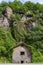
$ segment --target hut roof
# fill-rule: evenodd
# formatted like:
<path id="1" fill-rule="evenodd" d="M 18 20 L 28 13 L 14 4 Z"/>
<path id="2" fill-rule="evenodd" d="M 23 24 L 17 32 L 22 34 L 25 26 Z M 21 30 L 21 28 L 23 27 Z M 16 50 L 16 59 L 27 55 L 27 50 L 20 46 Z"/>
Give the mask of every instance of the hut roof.
<path id="1" fill-rule="evenodd" d="M 28 47 L 28 45 L 27 44 L 23 42 L 18 42 L 20 43 L 10 48 L 9 51 L 13 49 L 14 48 L 18 47 L 19 46 L 24 46 Z"/>

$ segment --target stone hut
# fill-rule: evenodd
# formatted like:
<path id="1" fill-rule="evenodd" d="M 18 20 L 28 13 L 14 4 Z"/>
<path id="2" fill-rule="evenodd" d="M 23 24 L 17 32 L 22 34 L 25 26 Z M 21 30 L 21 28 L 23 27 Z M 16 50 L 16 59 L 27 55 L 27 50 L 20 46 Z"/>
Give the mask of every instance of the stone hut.
<path id="1" fill-rule="evenodd" d="M 22 42 L 20 42 L 17 46 L 13 47 L 13 51 L 12 58 L 12 63 L 18 64 L 16 63 L 20 64 L 25 63 L 30 63 L 31 61 L 31 53 L 29 48 L 28 45 Z"/>

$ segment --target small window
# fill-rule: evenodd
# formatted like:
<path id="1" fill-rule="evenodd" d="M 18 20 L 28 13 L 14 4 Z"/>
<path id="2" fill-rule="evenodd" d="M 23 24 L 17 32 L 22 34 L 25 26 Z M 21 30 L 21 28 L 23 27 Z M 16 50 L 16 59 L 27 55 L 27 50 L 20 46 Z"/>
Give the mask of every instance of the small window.
<path id="1" fill-rule="evenodd" d="M 26 53 L 22 51 L 21 53 L 20 51 L 20 55 L 24 55 Z"/>
<path id="2" fill-rule="evenodd" d="M 24 61 L 21 61 L 21 63 L 24 63 Z"/>

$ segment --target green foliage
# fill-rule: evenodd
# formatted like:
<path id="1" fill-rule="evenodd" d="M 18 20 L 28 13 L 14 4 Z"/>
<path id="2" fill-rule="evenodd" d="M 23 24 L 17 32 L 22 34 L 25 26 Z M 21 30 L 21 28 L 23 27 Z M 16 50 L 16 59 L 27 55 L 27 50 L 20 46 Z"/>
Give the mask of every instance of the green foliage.
<path id="1" fill-rule="evenodd" d="M 4 1 L 2 1 L 1 6 L 5 8 L 7 5 L 8 7 L 8 3 Z"/>
<path id="2" fill-rule="evenodd" d="M 16 0 L 15 1 L 11 3 L 12 2 L 9 2 L 9 6 L 13 9 L 14 12 L 20 12 L 24 9 L 22 9 L 23 6 L 21 2 Z"/>
<path id="3" fill-rule="evenodd" d="M 0 13 L 2 13 L 3 9 L 4 8 L 0 7 Z"/>
<path id="4" fill-rule="evenodd" d="M 5 55 L 6 53 L 10 48 L 11 47 L 14 45 L 15 45 L 16 42 L 14 41 L 10 33 L 9 32 L 5 32 L 1 27 L 0 29 L 0 55 Z"/>
<path id="5" fill-rule="evenodd" d="M 5 63 L 5 59 L 6 61 L 6 63 L 11 63 L 12 57 L 12 51 L 9 51 L 9 50 L 11 47 L 16 45 L 16 43 L 17 43 L 21 40 L 22 40 L 26 43 L 31 47 L 32 59 L 32 63 L 43 63 L 43 18 L 42 20 L 43 16 L 43 14 L 41 19 L 39 15 L 41 14 L 39 13 L 43 13 L 43 4 L 36 3 L 36 4 L 32 2 L 29 1 L 24 3 L 24 4 L 21 2 L 17 0 L 14 0 L 14 2 L 8 2 L 10 3 L 4 2 L 0 3 L 0 18 L 2 16 L 2 12 L 6 6 L 10 6 L 12 8 L 13 12 L 13 13 L 10 18 L 10 20 L 12 24 L 11 23 L 11 27 L 10 31 L 8 30 L 7 32 L 1 28 L 0 29 L 0 63 Z M 37 25 L 34 29 L 33 27 L 31 31 L 30 29 L 28 32 L 22 27 L 24 27 L 22 22 L 22 24 L 21 24 L 20 20 L 21 22 L 21 17 L 19 13 L 24 13 L 25 15 L 32 14 L 33 15 L 33 19 L 32 17 L 33 21 L 34 19 L 38 21 Z M 16 21 L 17 25 L 13 25 L 13 22 Z M 29 22 L 32 23 L 30 21 L 32 20 L 30 20 L 28 23 L 29 26 Z M 8 52 L 8 53 L 7 54 L 7 52 Z"/>
<path id="6" fill-rule="evenodd" d="M 21 16 L 18 14 L 12 14 L 10 18 L 10 20 L 14 22 L 15 21 L 20 21 L 21 20 Z"/>
<path id="7" fill-rule="evenodd" d="M 37 27 L 36 25 L 36 28 L 32 29 L 29 33 L 25 35 L 25 42 L 29 45 L 33 47 L 31 50 L 32 50 L 32 62 L 35 63 L 42 63 L 43 61 L 43 28 L 42 30 L 43 26 L 42 25 L 41 27 L 40 23 Z M 41 59 L 42 59 L 42 60 L 41 61 Z"/>
<path id="8" fill-rule="evenodd" d="M 2 56 L 0 56 L 0 64 L 4 64 L 2 63 L 6 64 L 4 63 L 10 63 L 10 62 L 6 57 Z"/>
<path id="9" fill-rule="evenodd" d="M 33 3 L 29 1 L 25 3 L 24 2 L 24 6 L 29 10 L 33 10 L 34 3 Z"/>
<path id="10" fill-rule="evenodd" d="M 10 20 L 14 22 L 16 19 L 15 15 L 13 13 L 10 18 Z"/>

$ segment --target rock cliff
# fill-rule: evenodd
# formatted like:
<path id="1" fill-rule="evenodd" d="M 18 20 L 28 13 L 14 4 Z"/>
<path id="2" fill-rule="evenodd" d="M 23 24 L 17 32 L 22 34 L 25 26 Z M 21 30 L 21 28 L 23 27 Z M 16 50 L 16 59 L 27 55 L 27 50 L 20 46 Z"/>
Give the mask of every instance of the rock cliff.
<path id="1" fill-rule="evenodd" d="M 11 23 L 10 18 L 11 15 L 13 14 L 13 12 L 12 9 L 10 7 L 6 7 L 5 10 L 2 12 L 2 16 L 0 17 L 0 27 L 4 28 L 5 30 L 8 30 L 9 27 L 10 27 L 11 24 L 13 24 L 16 25 L 18 29 L 18 32 L 20 30 L 20 23 L 21 23 L 21 29 L 23 29 L 23 28 L 28 31 L 29 29 L 31 29 L 32 27 L 35 27 L 37 25 L 37 21 L 36 20 L 32 20 L 33 17 L 33 14 L 32 14 L 29 12 L 28 14 L 25 15 L 23 13 L 16 13 L 16 14 L 19 14 L 21 16 L 21 20 L 19 24 L 17 21 L 14 21 L 13 23 Z M 22 15 L 22 16 L 21 15 Z M 11 24 L 10 24 L 11 23 Z M 16 24 L 17 24 L 17 25 Z"/>

